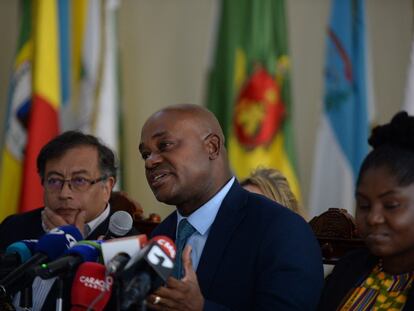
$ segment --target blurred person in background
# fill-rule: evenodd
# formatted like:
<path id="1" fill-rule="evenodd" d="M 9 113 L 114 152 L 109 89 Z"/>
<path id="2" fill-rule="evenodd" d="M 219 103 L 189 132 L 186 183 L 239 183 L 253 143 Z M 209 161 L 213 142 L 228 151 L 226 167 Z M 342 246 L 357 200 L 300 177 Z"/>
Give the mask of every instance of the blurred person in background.
<path id="1" fill-rule="evenodd" d="M 278 169 L 260 167 L 255 170 L 245 179 L 240 183 L 243 188 L 251 192 L 261 194 L 274 201 L 292 210 L 306 219 L 306 214 L 304 210 L 297 200 L 290 187 L 287 179 Z"/>
<path id="2" fill-rule="evenodd" d="M 414 117 L 410 116 L 405 112 L 400 112 L 393 117 L 391 122 L 373 129 L 369 142 L 373 149 L 363 161 L 356 184 L 356 222 L 359 233 L 366 243 L 367 248 L 354 251 L 344 256 L 335 267 L 331 275 L 327 277 L 323 293 L 319 305 L 319 310 L 414 310 L 414 295 L 413 286 L 414 264 Z"/>

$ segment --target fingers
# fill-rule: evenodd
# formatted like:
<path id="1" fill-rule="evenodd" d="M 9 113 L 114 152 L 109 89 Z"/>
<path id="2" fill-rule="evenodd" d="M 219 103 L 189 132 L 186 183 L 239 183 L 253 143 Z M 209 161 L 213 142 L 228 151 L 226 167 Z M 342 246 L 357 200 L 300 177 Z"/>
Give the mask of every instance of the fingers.
<path id="1" fill-rule="evenodd" d="M 184 270 L 184 276 L 182 280 L 184 281 L 189 280 L 197 280 L 197 278 L 194 270 L 192 265 L 191 254 L 192 249 L 190 245 L 186 245 L 186 246 L 183 251 L 182 255 L 182 259 Z"/>
<path id="2" fill-rule="evenodd" d="M 82 231 L 84 238 L 86 233 L 84 232 L 85 228 L 85 222 L 86 212 L 83 210 L 81 210 L 76 216 L 74 225 L 78 228 L 81 233 Z"/>
<path id="3" fill-rule="evenodd" d="M 159 294 L 157 290 L 156 292 L 148 297 L 146 301 L 147 301 L 147 306 L 152 310 L 164 310 L 169 309 L 167 310 L 174 309 L 177 305 L 177 304 L 174 299 L 170 297 L 174 295 L 171 295 L 168 290 L 167 292 L 167 296 L 165 296 L 165 294 L 160 293 Z"/>
<path id="4" fill-rule="evenodd" d="M 159 303 L 162 302 L 162 298 L 161 297 L 154 294 L 147 297 L 146 301 L 147 303 L 147 307 L 152 310 L 162 310 L 162 305 Z"/>
<path id="5" fill-rule="evenodd" d="M 42 221 L 45 227 L 49 230 L 50 230 L 59 226 L 66 225 L 67 223 L 63 218 L 51 209 L 47 207 L 45 207 L 42 212 L 41 215 Z"/>

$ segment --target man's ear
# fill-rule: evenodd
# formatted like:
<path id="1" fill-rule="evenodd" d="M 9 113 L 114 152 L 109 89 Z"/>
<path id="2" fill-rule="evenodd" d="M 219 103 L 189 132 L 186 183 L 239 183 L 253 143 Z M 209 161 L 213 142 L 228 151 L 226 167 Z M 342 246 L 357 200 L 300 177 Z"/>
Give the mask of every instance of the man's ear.
<path id="1" fill-rule="evenodd" d="M 205 142 L 207 150 L 209 155 L 209 159 L 212 160 L 216 159 L 219 156 L 221 147 L 221 141 L 219 136 L 215 134 L 211 134 L 206 138 Z"/>
<path id="2" fill-rule="evenodd" d="M 105 194 L 105 198 L 106 202 L 110 202 L 109 201 L 112 191 L 113 187 L 114 188 L 116 181 L 116 179 L 112 176 L 110 177 L 108 177 L 104 184 Z"/>

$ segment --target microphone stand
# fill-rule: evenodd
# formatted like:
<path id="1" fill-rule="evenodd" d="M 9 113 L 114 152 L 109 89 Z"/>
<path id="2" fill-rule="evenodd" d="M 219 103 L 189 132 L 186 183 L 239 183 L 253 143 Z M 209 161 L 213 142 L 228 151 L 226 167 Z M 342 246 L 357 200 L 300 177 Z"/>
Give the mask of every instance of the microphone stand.
<path id="1" fill-rule="evenodd" d="M 64 278 L 58 277 L 56 281 L 57 283 L 57 290 L 56 307 L 56 311 L 63 311 L 63 288 L 64 284 L 63 279 Z"/>
<path id="2" fill-rule="evenodd" d="M 20 296 L 20 308 L 23 310 L 29 311 L 32 310 L 33 306 L 32 298 L 33 290 L 31 285 L 22 290 Z"/>
<path id="3" fill-rule="evenodd" d="M 118 282 L 116 284 L 114 280 L 115 292 L 115 298 L 116 302 L 115 303 L 116 311 L 120 311 L 121 309 L 120 310 L 121 301 L 120 297 L 121 293 L 121 286 L 119 282 L 119 278 L 117 278 L 117 279 Z"/>

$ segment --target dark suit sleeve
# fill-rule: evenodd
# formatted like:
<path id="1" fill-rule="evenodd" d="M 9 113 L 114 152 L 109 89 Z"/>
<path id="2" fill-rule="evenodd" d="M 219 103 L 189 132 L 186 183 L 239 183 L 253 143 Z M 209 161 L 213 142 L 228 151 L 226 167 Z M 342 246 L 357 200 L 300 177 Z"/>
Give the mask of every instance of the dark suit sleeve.
<path id="1" fill-rule="evenodd" d="M 276 219 L 269 226 L 263 240 L 260 250 L 257 274 L 257 284 L 255 296 L 255 310 L 315 310 L 323 287 L 323 268 L 321 255 L 319 246 L 308 224 L 300 217 L 294 214 L 290 214 Z"/>
<path id="2" fill-rule="evenodd" d="M 4 251 L 9 245 L 17 241 L 25 239 L 37 239 L 44 234 L 41 222 L 41 214 L 42 208 L 40 208 L 21 214 L 15 214 L 7 217 L 0 225 L 0 251 Z"/>
<path id="3" fill-rule="evenodd" d="M 13 216 L 8 216 L 8 217 L 4 219 L 2 223 L 0 225 L 0 253 L 3 253 L 9 244 L 7 243 L 9 242 L 7 238 L 8 234 L 8 230 L 7 228 L 9 227 L 8 224 Z"/>
<path id="4" fill-rule="evenodd" d="M 230 309 L 226 308 L 227 307 L 215 303 L 211 301 L 206 299 L 205 302 L 204 306 L 203 311 L 231 311 Z"/>

